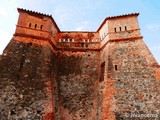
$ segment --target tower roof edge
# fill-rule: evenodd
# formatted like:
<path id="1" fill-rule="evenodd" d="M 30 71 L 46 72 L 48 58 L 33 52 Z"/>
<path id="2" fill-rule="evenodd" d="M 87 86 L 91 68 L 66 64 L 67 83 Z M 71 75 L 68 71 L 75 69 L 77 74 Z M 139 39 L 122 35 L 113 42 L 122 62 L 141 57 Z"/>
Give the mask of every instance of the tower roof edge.
<path id="1" fill-rule="evenodd" d="M 125 14 L 114 16 L 112 16 L 106 17 L 98 29 L 97 32 L 100 30 L 107 20 L 112 19 L 124 17 L 131 16 L 138 16 L 140 14 L 138 12 L 136 13 Z"/>
<path id="2" fill-rule="evenodd" d="M 60 32 L 60 30 L 58 26 L 52 16 L 52 15 L 40 13 L 40 12 L 33 11 L 21 8 L 17 8 L 18 13 L 19 12 L 23 12 L 35 14 L 37 15 L 49 17 L 52 21 L 59 32 Z"/>

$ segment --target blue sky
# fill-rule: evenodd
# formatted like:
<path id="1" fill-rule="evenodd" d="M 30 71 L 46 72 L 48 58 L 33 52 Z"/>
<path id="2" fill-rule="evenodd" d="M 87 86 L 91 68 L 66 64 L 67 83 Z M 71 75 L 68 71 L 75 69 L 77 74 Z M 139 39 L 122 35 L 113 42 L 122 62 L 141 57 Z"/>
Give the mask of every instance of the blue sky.
<path id="1" fill-rule="evenodd" d="M 18 18 L 17 6 L 18 7 L 23 8 L 40 12 L 52 15 L 61 30 L 69 30 L 90 31 L 96 31 L 105 18 L 105 17 L 118 15 L 130 13 L 139 12 L 140 14 L 138 18 L 142 36 L 144 37 L 143 39 L 158 62 L 160 63 L 160 6 L 160 0 L 1 0 L 0 9 L 0 54 L 1 54 L 3 50 L 10 40 L 15 30 Z"/>

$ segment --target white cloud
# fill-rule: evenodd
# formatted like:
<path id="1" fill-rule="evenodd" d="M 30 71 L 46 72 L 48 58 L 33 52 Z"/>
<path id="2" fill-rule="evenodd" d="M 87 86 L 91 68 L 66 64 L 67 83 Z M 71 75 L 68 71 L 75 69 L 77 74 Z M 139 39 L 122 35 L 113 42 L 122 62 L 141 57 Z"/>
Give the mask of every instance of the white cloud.
<path id="1" fill-rule="evenodd" d="M 86 30 L 86 27 L 84 26 L 80 26 L 82 27 L 78 27 L 77 26 L 76 31 L 82 31 Z"/>
<path id="2" fill-rule="evenodd" d="M 1 55 L 3 51 L 8 43 L 12 36 L 8 33 L 4 31 L 0 30 L 0 37 L 1 35 L 0 40 L 0 53 Z"/>
<path id="3" fill-rule="evenodd" d="M 152 51 L 156 51 L 159 50 L 160 52 L 160 46 L 155 46 L 151 48 Z"/>
<path id="4" fill-rule="evenodd" d="M 0 17 L 7 17 L 8 14 L 6 9 L 4 8 L 0 8 Z"/>
<path id="5" fill-rule="evenodd" d="M 91 0 L 85 0 L 85 4 L 86 10 L 91 11 L 93 11 L 101 7 L 103 6 L 101 5 L 105 4 L 101 1 L 94 1 L 94 2 Z"/>
<path id="6" fill-rule="evenodd" d="M 53 12 L 54 17 L 58 19 L 56 20 L 61 24 L 62 28 L 65 28 L 67 21 L 71 20 L 72 17 L 73 19 L 72 11 L 71 13 L 70 9 L 65 7 L 66 6 L 61 5 L 59 6 L 57 6 Z"/>
<path id="7" fill-rule="evenodd" d="M 4 49 L 7 45 L 11 39 L 15 30 L 15 26 L 16 28 L 15 24 L 17 23 L 18 16 L 17 9 L 16 11 L 18 4 L 17 2 L 20 0 L 2 0 L 0 6 L 0 37 L 1 35 L 0 40 L 0 53 L 1 55 Z"/>
<path id="8" fill-rule="evenodd" d="M 76 31 L 83 31 L 88 29 L 89 23 L 88 21 L 84 21 L 80 23 L 79 23 L 76 29 Z"/>
<path id="9" fill-rule="evenodd" d="M 147 29 L 153 32 L 158 31 L 160 30 L 160 24 L 153 23 L 155 24 L 150 24 L 146 25 Z"/>
<path id="10" fill-rule="evenodd" d="M 160 65 L 160 53 L 159 55 L 160 51 L 160 46 L 152 46 L 154 47 L 150 47 L 152 48 L 150 49 L 155 58 Z"/>

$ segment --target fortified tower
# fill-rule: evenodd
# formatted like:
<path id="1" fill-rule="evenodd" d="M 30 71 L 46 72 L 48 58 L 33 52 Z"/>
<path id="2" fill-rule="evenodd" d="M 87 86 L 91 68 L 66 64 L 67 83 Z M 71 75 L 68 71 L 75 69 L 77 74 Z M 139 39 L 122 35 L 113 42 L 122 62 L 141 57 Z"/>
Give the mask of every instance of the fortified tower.
<path id="1" fill-rule="evenodd" d="M 71 31 L 61 31 L 58 27 L 52 16 L 19 8 L 18 7 L 19 17 L 15 33 L 12 39 L 0 57 L 0 91 L 1 89 L 0 98 L 0 115 L 2 120 L 11 119 L 19 119 L 58 120 L 129 120 L 133 119 L 131 115 L 136 114 L 152 114 L 156 115 L 153 117 L 143 118 L 146 120 L 158 119 L 159 110 L 160 74 L 160 67 L 143 41 L 141 36 L 137 18 L 140 13 L 135 13 L 118 16 L 107 17 L 100 26 L 97 31 L 93 32 Z"/>

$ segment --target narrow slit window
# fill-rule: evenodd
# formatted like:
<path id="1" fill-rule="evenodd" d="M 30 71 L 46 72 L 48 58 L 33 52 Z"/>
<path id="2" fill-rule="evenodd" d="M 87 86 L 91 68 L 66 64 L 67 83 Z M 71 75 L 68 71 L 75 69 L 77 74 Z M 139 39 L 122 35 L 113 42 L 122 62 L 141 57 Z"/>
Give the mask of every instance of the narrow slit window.
<path id="1" fill-rule="evenodd" d="M 84 43 L 81 43 L 81 47 L 84 47 Z"/>
<path id="2" fill-rule="evenodd" d="M 115 65 L 115 71 L 119 70 L 118 69 L 117 65 Z"/>
<path id="3" fill-rule="evenodd" d="M 68 34 L 66 34 L 65 36 L 66 40 L 68 38 Z"/>
<path id="4" fill-rule="evenodd" d="M 105 63 L 104 61 L 101 65 L 100 74 L 99 82 L 100 80 L 100 82 L 104 81 L 104 77 L 105 69 Z"/>
<path id="5" fill-rule="evenodd" d="M 35 24 L 35 28 L 37 28 L 37 24 Z"/>
<path id="6" fill-rule="evenodd" d="M 42 30 L 43 29 L 43 25 L 41 25 L 40 29 Z"/>
<path id="7" fill-rule="evenodd" d="M 31 23 L 29 23 L 29 27 L 31 27 Z"/>
<path id="8" fill-rule="evenodd" d="M 127 31 L 127 26 L 125 26 L 125 30 Z"/>
<path id="9" fill-rule="evenodd" d="M 121 32 L 121 27 L 119 27 L 119 28 Z"/>
<path id="10" fill-rule="evenodd" d="M 114 30 L 116 32 L 117 32 L 115 27 Z"/>

